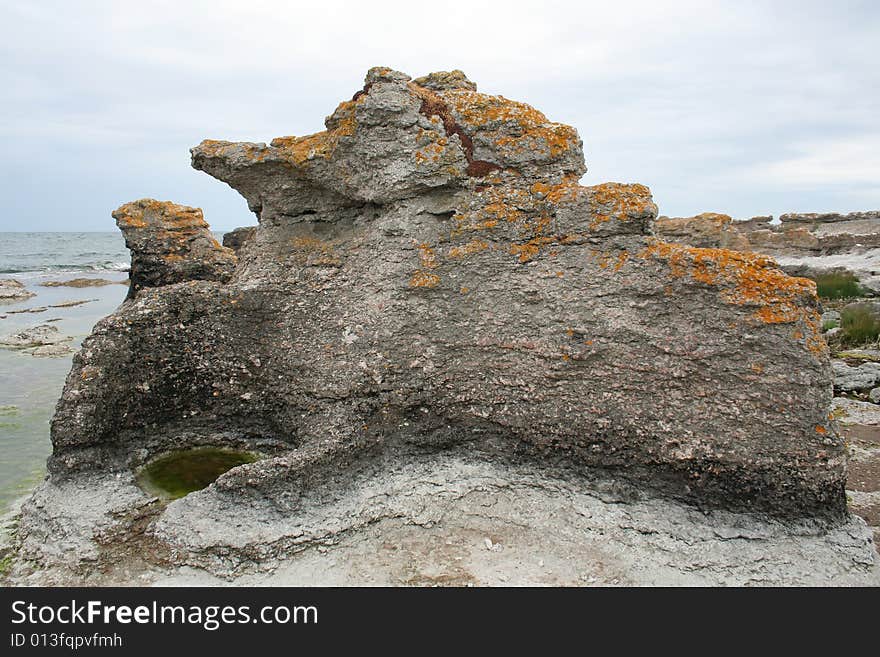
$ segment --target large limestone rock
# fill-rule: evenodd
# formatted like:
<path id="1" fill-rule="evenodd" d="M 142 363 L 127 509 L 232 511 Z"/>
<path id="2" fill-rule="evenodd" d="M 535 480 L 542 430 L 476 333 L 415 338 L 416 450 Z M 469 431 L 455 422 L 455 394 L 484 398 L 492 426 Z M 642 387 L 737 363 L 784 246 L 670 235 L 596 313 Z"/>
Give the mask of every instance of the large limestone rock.
<path id="1" fill-rule="evenodd" d="M 152 199 L 142 199 L 123 205 L 112 213 L 132 255 L 129 297 L 134 297 L 142 288 L 162 286 L 188 280 L 229 281 L 237 260 L 232 250 L 222 247 L 212 235 L 200 209 Z"/>
<path id="2" fill-rule="evenodd" d="M 168 267 L 170 217 L 186 213 L 201 226 L 200 212 L 141 201 L 114 212 L 136 258 L 149 253 L 149 266 L 131 268 L 135 296 L 97 326 L 77 356 L 52 425 L 51 477 L 24 514 L 25 549 L 46 556 L 47 526 L 56 526 L 64 487 L 83 481 L 112 492 L 113 509 L 84 509 L 70 501 L 68 513 L 103 536 L 131 509 L 152 509 L 150 538 L 180 561 L 223 574 L 391 517 L 429 526 L 476 491 L 530 489 L 529 509 L 547 492 L 597 486 L 615 500 L 636 500 L 645 492 L 711 509 L 757 512 L 842 526 L 863 555 L 848 568 L 865 568 L 866 540 L 844 511 L 844 447 L 829 413 L 831 372 L 812 282 L 788 277 L 768 257 L 664 242 L 650 234 L 657 211 L 647 187 L 637 184 L 578 185 L 585 168 L 579 135 L 525 104 L 481 93 L 458 71 L 415 79 L 388 69 L 371 69 L 363 89 L 329 116 L 324 133 L 260 143 L 203 142 L 192 150 L 193 166 L 237 188 L 259 219 L 232 275 L 204 276 Z M 132 469 L 163 450 L 199 443 L 255 448 L 267 458 L 229 471 L 208 488 L 156 510 L 133 484 Z M 664 536 L 675 534 L 681 523 L 656 518 Z M 63 540 L 80 546 L 92 539 L 87 528 Z M 732 553 L 721 559 L 732 568 L 743 568 Z M 755 534 L 781 540 L 777 529 Z"/>

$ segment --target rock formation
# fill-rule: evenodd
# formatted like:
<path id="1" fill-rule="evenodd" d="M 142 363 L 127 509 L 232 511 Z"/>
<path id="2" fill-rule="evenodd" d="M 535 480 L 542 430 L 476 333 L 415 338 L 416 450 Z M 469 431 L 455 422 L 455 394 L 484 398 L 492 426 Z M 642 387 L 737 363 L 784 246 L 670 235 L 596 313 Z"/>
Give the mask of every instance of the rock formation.
<path id="1" fill-rule="evenodd" d="M 880 293 L 880 211 L 844 213 L 782 214 L 779 223 L 772 223 L 772 217 L 757 217 L 743 221 L 734 221 L 727 215 L 708 213 L 686 218 L 659 217 L 655 225 L 655 234 L 663 239 L 701 247 L 726 248 L 760 253 L 774 256 L 785 271 L 793 275 L 810 276 L 834 270 L 851 271 L 859 278 L 863 286 Z"/>
<path id="2" fill-rule="evenodd" d="M 868 543 L 845 514 L 843 445 L 829 413 L 831 372 L 812 282 L 788 277 L 766 257 L 664 242 L 650 235 L 657 208 L 642 184 L 578 185 L 585 168 L 579 134 L 523 103 L 481 93 L 460 71 L 414 79 L 389 69 L 373 68 L 352 100 L 341 103 L 317 135 L 275 138 L 270 144 L 205 141 L 191 150 L 193 166 L 236 188 L 259 219 L 238 259 L 210 240 L 200 210 L 150 201 L 131 203 L 113 213 L 132 251 L 132 298 L 97 326 L 77 356 L 52 423 L 51 477 L 24 511 L 25 549 L 45 556 L 59 506 L 105 537 L 125 514 L 154 513 L 148 534 L 179 561 L 223 573 L 385 518 L 407 518 L 419 524 L 437 522 L 436 509 L 500 478 L 535 494 L 555 481 L 614 481 L 609 490 L 650 491 L 676 508 L 680 500 L 717 510 L 766 512 L 776 517 L 820 519 L 845 530 L 864 555 Z M 132 471 L 164 450 L 194 445 L 243 447 L 264 454 L 262 460 L 230 470 L 209 487 L 156 510 L 133 482 Z M 86 482 L 114 499 L 112 513 L 61 502 L 67 482 Z M 656 518 L 656 532 L 676 526 Z"/>
<path id="3" fill-rule="evenodd" d="M 212 235 L 200 209 L 149 199 L 142 199 L 123 205 L 112 213 L 132 255 L 129 297 L 135 297 L 141 288 L 163 286 L 189 280 L 229 281 L 237 261 L 232 251 L 221 246 Z"/>

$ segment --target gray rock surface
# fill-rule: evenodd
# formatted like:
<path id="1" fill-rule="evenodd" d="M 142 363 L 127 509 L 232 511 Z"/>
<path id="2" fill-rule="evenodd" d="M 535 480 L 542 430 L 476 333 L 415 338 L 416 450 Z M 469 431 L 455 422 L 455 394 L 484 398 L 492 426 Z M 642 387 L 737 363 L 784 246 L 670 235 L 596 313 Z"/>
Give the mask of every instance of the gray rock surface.
<path id="1" fill-rule="evenodd" d="M 237 228 L 224 234 L 223 237 L 223 246 L 232 250 L 237 255 L 249 239 L 253 237 L 256 231 L 256 227 L 251 226 Z"/>
<path id="2" fill-rule="evenodd" d="M 880 363 L 870 362 L 864 362 L 857 366 L 851 366 L 842 360 L 833 360 L 832 365 L 834 376 L 834 388 L 839 391 L 848 392 L 866 391 L 877 386 L 880 381 Z"/>
<path id="3" fill-rule="evenodd" d="M 577 540 L 612 532 L 669 565 L 662 578 L 632 570 L 633 582 L 687 581 L 696 568 L 707 581 L 808 581 L 818 555 L 829 560 L 816 577 L 866 581 L 877 574 L 869 531 L 845 513 L 845 450 L 829 413 L 831 369 L 812 282 L 788 277 L 762 256 L 666 243 L 650 235 L 657 208 L 643 185 L 614 183 L 583 187 L 576 182 L 585 169 L 579 135 L 525 104 L 481 93 L 459 72 L 432 74 L 416 81 L 390 69 L 371 69 L 363 89 L 326 119 L 327 131 L 260 144 L 207 141 L 192 149 L 193 165 L 238 189 L 260 220 L 233 269 L 216 245 L 207 248 L 209 275 L 201 276 L 195 248 L 181 254 L 193 267 L 168 267 L 170 217 L 197 212 L 146 200 L 114 212 L 132 251 L 133 298 L 97 326 L 76 357 L 53 421 L 50 478 L 24 508 L 20 550 L 29 559 L 88 574 L 87 555 L 117 549 L 132 532 L 150 544 L 137 551 L 160 563 L 231 577 L 276 564 L 292 553 L 342 541 L 380 522 L 429 528 L 466 516 L 480 534 L 491 526 L 532 523 L 531 535 L 562 531 L 555 558 L 573 555 L 585 565 L 593 552 Z M 132 485 L 132 470 L 168 448 L 206 444 L 245 447 L 266 458 L 231 470 L 209 487 L 163 507 Z M 535 519 L 535 509 L 561 505 L 572 511 Z M 747 543 L 770 562 L 733 556 Z M 705 536 L 705 550 L 681 549 Z M 201 213 L 183 223 L 203 230 Z"/>
<path id="4" fill-rule="evenodd" d="M 50 324 L 43 324 L 25 329 L 7 336 L 0 337 L 0 346 L 15 348 L 20 348 L 37 347 L 49 345 L 56 345 L 64 342 L 71 341 L 71 337 L 63 335 L 59 332 L 58 328 Z"/>
<path id="5" fill-rule="evenodd" d="M 23 284 L 16 280 L 7 278 L 0 278 L 0 303 L 7 303 L 21 301 L 35 296 L 35 294 L 27 289 Z"/>

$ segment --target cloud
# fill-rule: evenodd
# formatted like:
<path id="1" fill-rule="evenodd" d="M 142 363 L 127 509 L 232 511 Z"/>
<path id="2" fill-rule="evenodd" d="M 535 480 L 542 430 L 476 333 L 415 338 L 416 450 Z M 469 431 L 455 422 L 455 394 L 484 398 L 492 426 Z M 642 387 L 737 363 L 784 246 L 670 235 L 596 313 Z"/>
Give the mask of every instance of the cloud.
<path id="1" fill-rule="evenodd" d="M 874 2 L 759 2 L 618 0 L 614 2 L 468 2 L 449 9 L 442 5 L 406 2 L 338 2 L 241 1 L 41 2 L 0 0 L 0 89 L 0 134 L 5 156 L 0 163 L 0 190 L 6 202 L 0 229 L 23 222 L 36 228 L 113 228 L 107 214 L 128 195 L 167 198 L 202 206 L 213 225 L 223 228 L 254 221 L 243 201 L 223 185 L 189 169 L 188 148 L 206 137 L 267 142 L 274 136 L 315 132 L 338 102 L 360 87 L 367 67 L 385 64 L 414 75 L 460 67 L 485 91 L 529 102 L 555 120 L 575 125 L 584 139 L 590 171 L 584 181 L 624 180 L 648 183 L 666 214 L 689 214 L 716 208 L 739 216 L 782 212 L 796 202 L 822 206 L 872 202 L 876 185 L 876 118 L 880 113 L 880 67 L 876 66 L 876 43 L 880 42 L 880 11 Z M 34 204 L 34 189 L 47 190 Z"/>
<path id="2" fill-rule="evenodd" d="M 793 148 L 797 155 L 755 166 L 748 173 L 747 177 L 755 181 L 769 181 L 795 189 L 820 185 L 854 185 L 880 188 L 880 133 L 833 140 L 818 140 L 796 143 Z"/>

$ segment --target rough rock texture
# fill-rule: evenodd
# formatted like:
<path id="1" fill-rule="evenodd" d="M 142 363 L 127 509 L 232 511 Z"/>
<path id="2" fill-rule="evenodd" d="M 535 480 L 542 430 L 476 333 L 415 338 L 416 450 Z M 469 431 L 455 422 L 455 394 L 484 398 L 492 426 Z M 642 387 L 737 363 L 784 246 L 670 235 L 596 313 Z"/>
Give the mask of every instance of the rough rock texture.
<path id="1" fill-rule="evenodd" d="M 863 287 L 880 293 L 880 210 L 845 214 L 830 213 L 818 214 L 782 214 L 779 223 L 771 223 L 772 217 L 757 217 L 743 221 L 732 221 L 725 215 L 708 213 L 686 218 L 660 217 L 655 225 L 655 234 L 661 238 L 694 246 L 724 248 L 762 253 L 774 256 L 785 271 L 795 276 L 813 276 L 832 271 L 848 271 L 857 275 Z"/>
<path id="2" fill-rule="evenodd" d="M 237 256 L 248 240 L 253 237 L 256 231 L 256 227 L 252 226 L 237 228 L 223 235 L 223 246 L 232 250 Z"/>
<path id="3" fill-rule="evenodd" d="M 690 245 L 753 251 L 775 255 L 826 256 L 880 247 L 880 211 L 856 212 L 843 215 L 835 213 L 783 214 L 777 224 L 771 223 L 772 217 L 757 217 L 743 221 L 731 221 L 727 215 L 708 213 L 686 218 L 660 217 L 655 225 L 656 234 L 661 237 Z"/>
<path id="4" fill-rule="evenodd" d="M 73 279 L 60 281 L 48 281 L 40 284 L 45 287 L 72 287 L 76 288 L 99 287 L 110 285 L 119 284 L 123 282 L 97 278 L 77 278 Z"/>
<path id="5" fill-rule="evenodd" d="M 439 522 L 476 490 L 479 506 L 505 487 L 524 493 L 512 506 L 533 509 L 557 490 L 610 486 L 627 500 L 652 495 L 645 532 L 657 508 L 747 512 L 758 527 L 807 518 L 813 553 L 838 554 L 832 571 L 875 575 L 868 531 L 845 513 L 843 445 L 830 414 L 831 374 L 812 282 L 785 276 L 768 257 L 666 243 L 650 235 L 657 208 L 643 185 L 610 183 L 584 188 L 576 181 L 585 170 L 581 141 L 573 128 L 553 123 L 529 105 L 479 93 L 460 72 L 432 74 L 416 81 L 390 69 L 371 69 L 364 87 L 326 119 L 327 131 L 260 144 L 207 141 L 192 149 L 192 164 L 239 190 L 260 220 L 231 277 L 192 276 L 151 257 L 148 268 L 133 262 L 170 249 L 160 229 L 158 247 L 138 225 L 153 201 L 126 206 L 114 213 L 133 251 L 132 282 L 154 273 L 118 311 L 98 324 L 76 358 L 52 424 L 51 478 L 24 510 L 22 552 L 35 559 L 72 558 L 41 526 L 63 526 L 62 516 L 76 517 L 78 541 L 96 541 L 123 511 L 98 508 L 86 520 L 70 491 L 126 484 L 127 517 L 165 558 L 226 576 L 388 518 L 421 525 Z M 158 509 L 128 483 L 133 468 L 168 448 L 196 444 L 234 445 L 262 452 L 267 458 L 229 471 L 208 488 Z M 654 520 L 671 542 L 691 540 L 670 516 Z M 521 518 L 520 512 L 499 505 L 497 518 Z M 615 521 L 605 517 L 592 528 L 598 537 Z M 676 573 L 696 566 L 686 559 L 671 566 Z M 829 537 L 843 530 L 848 548 Z M 162 217 L 181 213 L 163 204 Z"/>
<path id="6" fill-rule="evenodd" d="M 142 199 L 123 205 L 112 213 L 132 255 L 129 297 L 134 297 L 142 288 L 162 286 L 189 280 L 229 281 L 237 261 L 232 251 L 221 246 L 212 235 L 200 209 L 149 199 Z"/>
<path id="7" fill-rule="evenodd" d="M 659 217 L 654 224 L 654 233 L 665 240 L 703 248 L 719 248 L 746 251 L 751 250 L 748 239 L 734 227 L 732 218 L 728 215 L 713 213 L 704 213 L 693 217 L 679 218 Z"/>
<path id="8" fill-rule="evenodd" d="M 34 293 L 26 289 L 24 285 L 18 281 L 13 279 L 4 279 L 0 278 L 0 303 L 5 303 L 21 301 L 35 296 Z"/>

